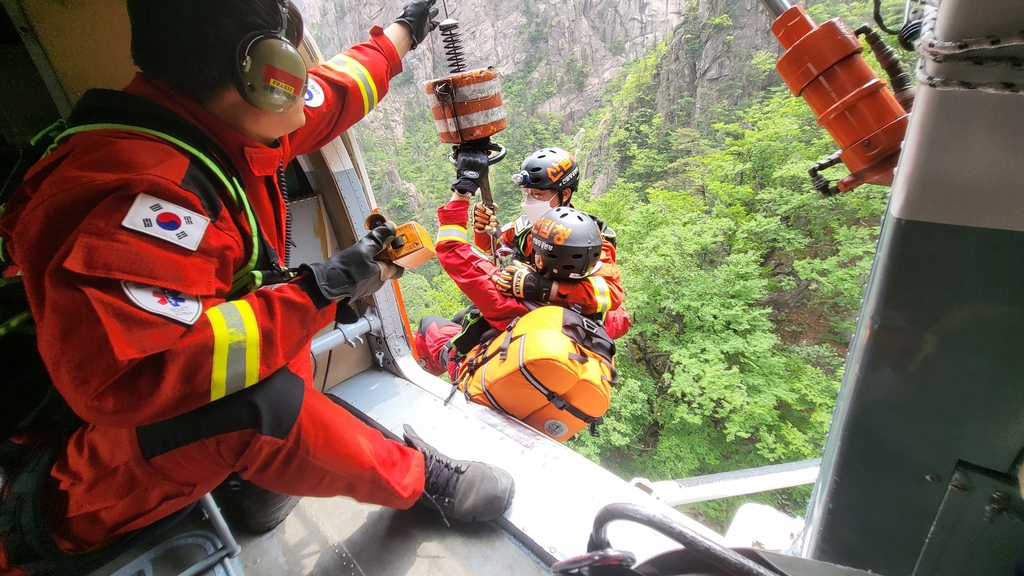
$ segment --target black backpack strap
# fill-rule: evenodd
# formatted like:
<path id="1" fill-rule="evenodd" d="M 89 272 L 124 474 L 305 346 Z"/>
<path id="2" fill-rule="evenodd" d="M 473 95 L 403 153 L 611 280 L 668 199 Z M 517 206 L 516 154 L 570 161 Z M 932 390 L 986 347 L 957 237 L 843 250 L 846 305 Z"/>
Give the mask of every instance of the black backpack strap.
<path id="1" fill-rule="evenodd" d="M 221 167 L 224 172 L 240 179 L 241 175 L 224 150 L 208 135 L 198 127 L 170 109 L 149 100 L 120 91 L 103 89 L 92 89 L 85 92 L 72 111 L 67 122 L 69 128 L 106 124 L 136 126 L 171 135 L 205 154 Z M 217 219 L 222 207 L 222 202 L 214 187 L 203 187 L 198 190 L 190 190 L 199 197 L 209 217 L 213 220 Z M 206 174 L 211 183 L 216 181 L 214 174 Z"/>
<path id="2" fill-rule="evenodd" d="M 4 497 L 0 504 L 0 533 L 11 565 L 29 569 L 29 573 L 44 572 L 56 562 L 71 558 L 58 548 L 51 535 L 45 513 L 48 508 L 43 500 L 46 485 L 50 480 L 50 471 L 68 438 L 64 438 L 53 439 L 35 448 L 24 460 L 24 465 L 9 479 L 10 485 L 6 486 Z"/>
<path id="3" fill-rule="evenodd" d="M 616 350 L 614 341 L 607 333 L 601 323 L 586 317 L 571 309 L 566 308 L 563 314 L 563 325 L 562 332 L 575 342 L 601 357 L 609 363 L 611 363 Z"/>

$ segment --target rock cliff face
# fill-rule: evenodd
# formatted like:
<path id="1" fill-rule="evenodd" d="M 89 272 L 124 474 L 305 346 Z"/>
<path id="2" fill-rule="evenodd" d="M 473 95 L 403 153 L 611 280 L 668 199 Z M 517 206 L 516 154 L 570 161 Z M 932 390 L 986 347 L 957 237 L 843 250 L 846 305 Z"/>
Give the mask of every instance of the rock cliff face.
<path id="1" fill-rule="evenodd" d="M 503 80 L 528 74 L 527 88 L 518 95 L 523 98 L 532 90 L 553 84 L 556 88 L 538 100 L 537 110 L 561 114 L 563 131 L 571 135 L 579 129 L 574 125 L 600 105 L 603 87 L 620 73 L 624 63 L 640 57 L 671 35 L 670 45 L 660 66 L 656 98 L 658 109 L 672 123 L 698 127 L 707 110 L 720 100 L 733 105 L 761 87 L 765 75 L 752 73 L 751 56 L 760 50 L 778 51 L 769 30 L 769 17 L 758 0 L 507 0 L 500 2 L 477 0 L 448 1 L 449 14 L 459 20 L 469 68 L 494 66 Z M 297 0 L 309 29 L 326 57 L 365 38 L 373 24 L 386 25 L 401 12 L 405 0 Z M 440 35 L 436 32 L 405 58 L 405 74 L 392 81 L 392 93 L 361 126 L 368 139 L 399 140 L 402 136 L 405 105 L 427 106 L 422 82 L 448 74 Z M 606 165 L 602 156 L 602 143 L 599 138 L 586 164 Z M 599 194 L 614 175 L 606 173 L 594 191 Z M 397 188 L 409 189 L 405 182 L 393 181 L 397 171 L 386 179 Z M 439 0 L 442 19 L 445 8 Z"/>
<path id="2" fill-rule="evenodd" d="M 709 107 L 720 101 L 732 106 L 754 91 L 764 88 L 764 81 L 775 82 L 775 76 L 764 77 L 758 70 L 752 69 L 752 57 L 759 52 L 780 53 L 781 49 L 770 31 L 771 19 L 759 0 L 700 0 L 685 11 L 685 20 L 671 40 L 663 63 L 661 80 L 657 98 L 659 111 L 668 114 L 689 113 L 691 126 L 697 126 Z M 692 99 L 692 108 L 681 110 L 676 104 L 687 98 Z"/>
<path id="3" fill-rule="evenodd" d="M 665 39 L 671 30 L 681 22 L 684 0 L 505 0 L 500 2 L 477 0 L 462 0 L 448 3 L 450 15 L 459 21 L 470 68 L 494 66 L 502 77 L 509 78 L 523 71 L 525 64 L 539 57 L 540 63 L 532 72 L 539 78 L 576 73 L 566 67 L 573 66 L 585 71 L 582 89 L 570 91 L 544 103 L 546 108 L 580 119 L 597 100 L 603 84 L 616 75 L 624 62 L 635 58 Z M 299 0 L 308 27 L 326 56 L 364 39 L 369 28 L 375 24 L 385 25 L 402 11 L 403 0 Z M 436 32 L 405 60 L 406 69 L 412 71 L 415 81 L 398 89 L 410 95 L 420 90 L 422 81 L 448 74 L 440 36 Z M 445 8 L 438 2 L 442 16 Z"/>

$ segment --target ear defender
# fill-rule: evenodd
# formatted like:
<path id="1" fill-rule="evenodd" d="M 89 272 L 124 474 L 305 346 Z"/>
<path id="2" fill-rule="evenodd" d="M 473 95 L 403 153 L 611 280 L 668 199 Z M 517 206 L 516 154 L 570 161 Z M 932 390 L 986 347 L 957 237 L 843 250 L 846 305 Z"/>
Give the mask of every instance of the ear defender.
<path id="1" fill-rule="evenodd" d="M 248 103 L 261 110 L 274 113 L 284 113 L 298 106 L 303 100 L 306 88 L 307 71 L 304 61 L 296 48 L 283 37 L 287 28 L 289 4 L 288 0 L 281 0 L 279 4 L 281 11 L 281 26 L 278 31 L 253 33 L 240 41 L 236 54 L 236 88 Z"/>

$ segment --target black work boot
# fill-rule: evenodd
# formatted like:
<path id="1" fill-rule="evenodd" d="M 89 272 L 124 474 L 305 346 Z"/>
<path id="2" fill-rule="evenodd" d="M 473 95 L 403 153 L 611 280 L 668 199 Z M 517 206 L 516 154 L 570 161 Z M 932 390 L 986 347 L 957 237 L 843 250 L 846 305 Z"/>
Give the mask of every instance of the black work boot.
<path id="1" fill-rule="evenodd" d="M 445 518 L 446 525 L 448 519 L 471 522 L 495 520 L 503 514 L 511 502 L 515 491 L 513 478 L 504 470 L 481 462 L 454 460 L 442 454 L 421 439 L 410 426 L 404 425 L 406 443 L 423 454 L 425 469 L 425 487 L 420 502 L 439 510 Z"/>

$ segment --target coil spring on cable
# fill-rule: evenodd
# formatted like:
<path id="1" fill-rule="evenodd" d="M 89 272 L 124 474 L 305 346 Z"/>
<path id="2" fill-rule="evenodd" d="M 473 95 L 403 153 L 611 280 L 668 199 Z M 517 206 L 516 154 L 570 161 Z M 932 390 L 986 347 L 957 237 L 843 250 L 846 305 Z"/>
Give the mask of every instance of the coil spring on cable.
<path id="1" fill-rule="evenodd" d="M 465 71 L 466 62 L 462 40 L 459 31 L 459 22 L 453 19 L 449 18 L 439 24 L 445 56 L 449 69 L 452 74 L 461 73 Z"/>

